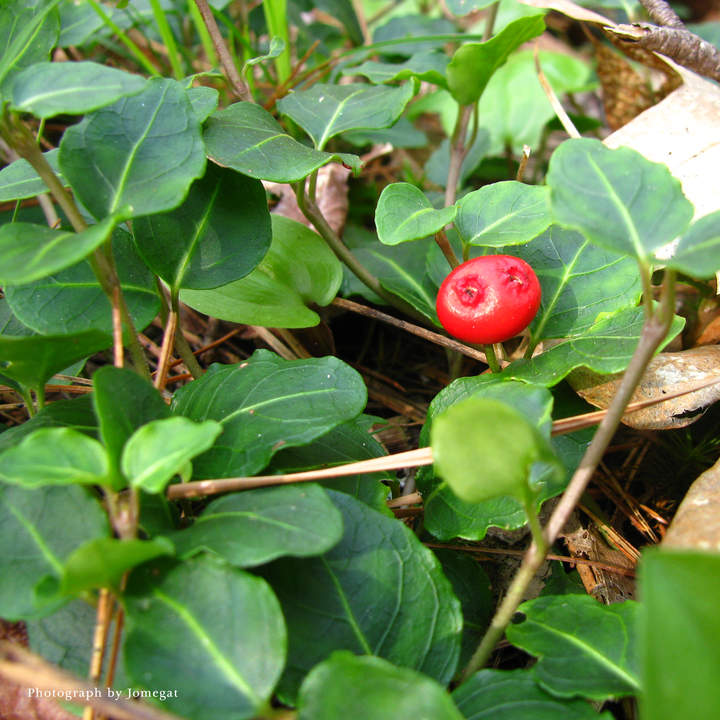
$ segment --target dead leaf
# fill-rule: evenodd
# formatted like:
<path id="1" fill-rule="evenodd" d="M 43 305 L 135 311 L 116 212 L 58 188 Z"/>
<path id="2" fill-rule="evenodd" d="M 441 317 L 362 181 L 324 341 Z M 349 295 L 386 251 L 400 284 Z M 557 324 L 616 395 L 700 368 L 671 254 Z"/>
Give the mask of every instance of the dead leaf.
<path id="1" fill-rule="evenodd" d="M 696 383 L 716 378 L 720 381 L 720 346 L 707 346 L 674 353 L 661 353 L 651 361 L 638 387 L 633 394 L 631 403 L 660 397 Z M 719 383 L 623 416 L 623 423 L 637 429 L 667 429 L 684 427 L 698 420 L 702 415 L 702 411 L 720 398 L 720 382 Z M 581 397 L 594 406 L 606 409 L 617 391 L 622 375 L 601 375 L 584 368 L 572 372 L 568 379 L 571 385 Z"/>

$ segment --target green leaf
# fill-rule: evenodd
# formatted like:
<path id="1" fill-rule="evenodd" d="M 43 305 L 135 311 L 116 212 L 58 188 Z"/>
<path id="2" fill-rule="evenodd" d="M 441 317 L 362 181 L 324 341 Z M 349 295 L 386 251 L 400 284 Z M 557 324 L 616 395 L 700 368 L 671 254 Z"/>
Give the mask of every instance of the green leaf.
<path id="1" fill-rule="evenodd" d="M 426 133 L 416 128 L 404 115 L 390 128 L 375 130 L 358 130 L 342 134 L 343 139 L 350 143 L 361 147 L 367 145 L 390 143 L 396 148 L 418 148 L 427 146 L 428 140 Z"/>
<path id="2" fill-rule="evenodd" d="M 655 251 L 672 240 L 686 229 L 693 215 L 693 205 L 683 194 L 680 181 L 672 176 L 667 166 L 649 161 L 638 152 L 626 147 L 610 149 L 597 140 L 573 139 L 562 144 L 552 156 L 547 177 L 550 193 L 551 212 L 559 224 L 579 230 L 592 242 L 609 250 L 631 255 L 643 261 L 653 262 Z"/>
<path id="3" fill-rule="evenodd" d="M 342 279 L 341 265 L 332 251 L 316 233 L 298 222 L 272 213 L 272 242 L 267 253 L 254 271 L 237 281 L 211 291 L 184 290 L 181 294 L 182 301 L 199 311 L 224 320 L 262 326 L 298 328 L 316 326 L 320 320 L 318 314 L 306 307 L 311 304 L 328 305 L 335 297 Z"/>
<path id="4" fill-rule="evenodd" d="M 404 63 L 395 64 L 373 61 L 366 61 L 356 66 L 342 70 L 343 75 L 357 76 L 358 75 L 366 77 L 374 84 L 394 82 L 415 77 L 422 81 L 429 82 L 447 89 L 447 81 L 445 77 L 446 68 L 451 59 L 444 53 L 431 50 L 427 50 L 413 55 Z"/>
<path id="5" fill-rule="evenodd" d="M 6 297 L 17 318 L 36 331 L 47 334 L 60 332 L 73 333 L 91 328 L 111 335 L 113 329 L 111 304 L 86 260 L 55 273 L 19 287 L 5 287 Z M 140 257 L 129 234 L 118 227 L 113 234 L 113 252 L 126 303 L 137 328 L 143 330 L 159 312 L 160 304 L 154 277 Z M 68 363 L 54 371 L 58 372 L 73 363 Z M 110 346 L 108 341 L 101 349 Z"/>
<path id="6" fill-rule="evenodd" d="M 35 590 L 46 577 L 60 578 L 63 571 L 63 564 L 68 555 L 78 547 L 92 538 L 107 536 L 109 532 L 106 516 L 97 501 L 77 486 L 49 487 L 30 489 L 13 486 L 0 486 L 0 547 L 4 548 L 0 556 L 0 616 L 11 621 L 37 617 L 53 612 L 57 607 L 57 598 L 42 596 Z"/>
<path id="7" fill-rule="evenodd" d="M 378 657 L 358 657 L 348 651 L 338 651 L 313 669 L 307 676 L 300 690 L 298 701 L 298 720 L 336 720 L 341 717 L 347 720 L 415 720 L 419 717 L 437 720 L 462 720 L 462 716 L 443 687 L 421 674 L 409 669 L 398 667 Z"/>
<path id="8" fill-rule="evenodd" d="M 37 174 L 30 164 L 25 159 L 19 159 L 0 170 L 0 202 L 30 198 L 48 190 L 44 182 Z M 44 153 L 46 159 L 59 178 L 63 185 L 68 186 L 67 182 L 60 172 L 58 164 L 58 148 Z"/>
<path id="9" fill-rule="evenodd" d="M 305 178 L 315 170 L 332 161 L 342 162 L 358 174 L 362 168 L 362 163 L 356 155 L 326 153 L 307 147 L 286 134 L 277 121 L 262 107 L 254 103 L 240 102 L 210 116 L 206 123 L 207 128 L 203 136 L 208 156 L 219 165 L 232 168 L 246 175 L 260 179 L 284 183 L 296 182 Z"/>
<path id="10" fill-rule="evenodd" d="M 152 384 L 130 369 L 106 366 L 96 371 L 93 377 L 93 400 L 95 412 L 99 422 L 101 436 L 109 455 L 111 469 L 117 486 L 122 487 L 125 483 L 120 473 L 122 452 L 125 444 L 138 429 L 149 422 L 170 418 L 172 413 Z"/>
<path id="11" fill-rule="evenodd" d="M 718 249 L 720 245 L 720 210 L 702 217 L 692 224 L 688 230 L 681 236 L 671 258 L 661 260 L 665 266 L 677 269 L 693 277 L 710 279 L 720 268 L 720 262 L 718 258 Z"/>
<path id="12" fill-rule="evenodd" d="M 80 115 L 97 110 L 113 103 L 123 97 L 135 95 L 144 89 L 147 82 L 146 78 L 92 62 L 39 63 L 27 68 L 17 75 L 13 87 L 11 100 L 13 109 L 20 112 L 28 112 L 40 118 L 49 118 L 61 114 Z"/>
<path id="13" fill-rule="evenodd" d="M 266 194 L 261 182 L 210 163 L 204 177 L 194 183 L 184 204 L 170 212 L 137 219 L 132 225 L 138 250 L 149 267 L 173 289 L 188 288 L 199 290 L 222 286 L 244 277 L 254 269 L 266 254 L 270 246 L 272 233 Z"/>
<path id="14" fill-rule="evenodd" d="M 644 552 L 640 570 L 640 589 L 643 601 L 640 611 L 639 631 L 641 642 L 642 682 L 641 717 L 647 720 L 674 720 L 681 718 L 714 719 L 720 712 L 720 689 L 717 681 L 720 671 L 720 657 L 718 653 L 718 639 L 720 635 L 720 617 L 717 612 L 717 599 L 720 592 L 720 556 L 708 550 L 661 547 Z"/>
<path id="15" fill-rule="evenodd" d="M 108 588 L 117 592 L 125 572 L 138 565 L 163 555 L 174 555 L 174 547 L 170 541 L 162 537 L 150 540 L 109 538 L 104 537 L 90 540 L 71 553 L 66 560 L 60 587 L 61 595 L 77 595 L 87 590 L 98 588 Z"/>
<path id="16" fill-rule="evenodd" d="M 537 685 L 530 670 L 504 670 L 484 669 L 477 673 L 451 694 L 458 708 L 467 720 L 563 720 L 612 720 L 613 716 L 608 711 L 598 715 L 593 706 L 583 700 L 569 700 L 556 698 Z"/>
<path id="17" fill-rule="evenodd" d="M 454 15 L 459 17 L 467 15 L 472 12 L 482 9 L 492 4 L 493 0 L 446 0 L 447 9 Z"/>
<path id="18" fill-rule="evenodd" d="M 288 663 L 279 688 L 280 696 L 285 699 L 294 697 L 306 673 L 336 650 L 350 650 L 358 654 L 379 656 L 395 664 L 421 672 L 445 685 L 455 672 L 459 649 L 462 618 L 459 604 L 433 555 L 405 525 L 376 512 L 345 494 L 328 491 L 333 502 L 343 514 L 344 532 L 342 540 L 330 551 L 318 558 L 277 560 L 259 570 L 269 581 L 281 602 L 289 633 Z"/>
<path id="19" fill-rule="evenodd" d="M 47 380 L 72 364 L 112 345 L 112 337 L 108 334 L 95 329 L 71 334 L 41 336 L 37 335 L 20 337 L 0 335 L 0 372 L 8 377 L 36 390 L 43 387 Z"/>
<path id="20" fill-rule="evenodd" d="M 247 71 L 253 66 L 271 59 L 274 59 L 278 57 L 284 52 L 286 45 L 284 40 L 279 36 L 273 36 L 270 42 L 269 51 L 266 55 L 258 56 L 247 61 L 244 65 L 241 74 L 246 75 Z"/>
<path id="21" fill-rule="evenodd" d="M 462 37 L 461 33 L 456 33 L 456 28 L 452 21 L 443 17 L 432 18 L 422 14 L 408 14 L 394 17 L 373 32 L 373 43 L 390 43 L 382 47 L 382 52 L 393 55 L 411 56 L 419 52 L 435 49 L 441 49 L 443 45 L 449 38 L 436 39 L 432 36 L 456 34 L 459 41 Z M 416 42 L 425 36 L 427 41 Z"/>
<path id="22" fill-rule="evenodd" d="M 460 235 L 466 243 L 472 245 L 501 247 L 526 243 L 541 234 L 550 224 L 551 220 L 547 203 L 548 190 L 541 186 L 530 186 L 514 181 L 508 181 L 485 186 L 464 196 L 456 205 L 458 209 L 455 225 Z"/>
<path id="23" fill-rule="evenodd" d="M 387 245 L 393 245 L 430 236 L 441 230 L 454 219 L 457 209 L 454 205 L 437 211 L 421 190 L 415 186 L 407 183 L 392 183 L 383 189 L 376 208 L 375 218 L 379 241 Z"/>
<path id="24" fill-rule="evenodd" d="M 597 700 L 636 694 L 640 688 L 636 663 L 636 639 L 635 622 L 638 606 L 632 601 L 611 605 L 603 605 L 591 596 L 571 594 L 559 596 L 542 597 L 522 604 L 517 611 L 522 614 L 507 628 L 506 635 L 510 642 L 539 658 L 532 670 L 535 680 L 545 689 L 559 697 L 582 696 Z"/>
<path id="25" fill-rule="evenodd" d="M 71 428 L 44 428 L 32 433 L 19 444 L 0 454 L 0 480 L 30 488 L 48 485 L 85 484 L 107 484 L 109 469 L 106 451 L 99 442 Z"/>
<path id="26" fill-rule="evenodd" d="M 277 106 L 280 112 L 288 116 L 305 130 L 313 140 L 317 149 L 322 150 L 329 139 L 343 132 L 358 129 L 373 129 L 389 127 L 396 122 L 415 93 L 414 83 L 407 83 L 398 87 L 384 85 L 374 86 L 362 84 L 334 85 L 317 83 L 307 90 L 295 91 L 278 101 Z"/>
<path id="27" fill-rule="evenodd" d="M 357 416 L 366 404 L 367 391 L 360 375 L 346 364 L 333 357 L 306 360 L 286 361 L 267 351 L 255 351 L 250 360 L 234 366 L 213 365 L 201 378 L 178 390 L 173 397 L 173 412 L 198 422 L 207 419 L 218 420 L 225 430 L 212 449 L 197 458 L 193 463 L 195 476 L 200 479 L 252 475 L 266 467 L 274 453 L 280 449 L 308 443 L 326 433 L 334 427 Z"/>
<path id="28" fill-rule="evenodd" d="M 141 489 L 149 493 L 161 493 L 171 479 L 182 470 L 193 457 L 209 449 L 222 431 L 222 425 L 211 420 L 195 423 L 183 417 L 171 417 L 153 421 L 142 426 L 128 439 L 123 449 L 121 459 L 121 469 L 131 486 Z"/>
<path id="29" fill-rule="evenodd" d="M 82 122 L 67 129 L 60 144 L 60 165 L 75 194 L 85 207 L 99 220 L 116 213 L 126 219 L 170 210 L 181 203 L 193 181 L 204 173 L 206 161 L 199 122 L 181 85 L 175 80 L 152 78 L 140 94 L 125 98 L 86 117 Z"/>
<path id="30" fill-rule="evenodd" d="M 163 706 L 170 712 L 196 720 L 242 720 L 256 716 L 267 703 L 283 667 L 286 647 L 286 633 L 279 605 L 267 583 L 241 570 L 202 557 L 179 564 L 156 562 L 144 566 L 131 574 L 124 597 L 128 626 L 124 647 L 126 668 L 133 682 L 133 687 L 179 689 L 176 696 L 168 697 Z"/>
<path id="31" fill-rule="evenodd" d="M 16 76 L 25 68 L 40 62 L 47 61 L 50 52 L 57 42 L 60 30 L 60 17 L 56 7 L 60 0 L 8 0 L 0 5 L 0 91 L 4 97 L 10 92 Z"/>
<path id="32" fill-rule="evenodd" d="M 281 487 L 259 488 L 245 492 L 232 494 L 211 502 L 191 527 L 170 536 L 178 555 L 183 558 L 192 556 L 204 551 L 217 555 L 230 564 L 239 567 L 253 567 L 286 555 L 302 557 L 322 554 L 332 548 L 343 536 L 342 516 L 319 485 L 303 483 Z"/>
<path id="33" fill-rule="evenodd" d="M 114 217 L 110 217 L 104 221 L 90 227 L 79 233 L 63 230 L 54 230 L 46 226 L 23 223 L 11 223 L 0 226 L 0 282 L 3 286 L 24 284 L 35 281 L 66 268 L 80 261 L 109 238 L 117 221 Z"/>
<path id="34" fill-rule="evenodd" d="M 186 88 L 186 93 L 191 104 L 191 106 L 199 122 L 203 123 L 211 114 L 217 110 L 219 98 L 219 92 L 217 89 L 205 86 Z"/>
<path id="35" fill-rule="evenodd" d="M 446 75 L 449 88 L 454 99 L 461 105 L 472 105 L 478 101 L 495 71 L 505 63 L 511 54 L 524 43 L 541 34 L 545 29 L 543 16 L 535 15 L 520 18 L 509 24 L 493 38 L 483 43 L 469 43 L 458 48 L 447 68 Z"/>
<path id="36" fill-rule="evenodd" d="M 468 151 L 463 161 L 458 179 L 458 189 L 462 188 L 465 182 L 477 168 L 487 153 L 490 145 L 490 135 L 486 129 L 480 128 L 473 144 Z M 431 155 L 424 168 L 428 180 L 442 187 L 446 187 L 450 163 L 450 138 L 445 138 Z"/>
<path id="37" fill-rule="evenodd" d="M 61 26 L 60 36 L 57 43 L 58 47 L 81 46 L 103 25 L 103 21 L 89 3 L 76 4 L 74 0 L 61 0 L 59 7 Z M 106 14 L 112 17 L 117 13 L 111 6 L 104 8 Z M 79 674 L 87 675 L 87 671 Z"/>

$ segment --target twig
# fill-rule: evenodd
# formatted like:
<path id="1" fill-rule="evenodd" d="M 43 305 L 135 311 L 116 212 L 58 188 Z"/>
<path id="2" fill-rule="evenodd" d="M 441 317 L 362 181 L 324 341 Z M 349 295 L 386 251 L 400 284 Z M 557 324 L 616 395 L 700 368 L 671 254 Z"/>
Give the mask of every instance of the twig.
<path id="1" fill-rule="evenodd" d="M 534 47 L 534 59 L 537 75 L 543 89 L 547 98 L 565 130 L 572 138 L 581 138 L 581 134 L 577 130 L 556 95 L 546 78 L 541 67 L 539 57 L 539 44 L 536 40 Z"/>
<path id="2" fill-rule="evenodd" d="M 527 145 L 523 145 L 523 151 L 516 178 L 517 182 L 522 182 L 529 157 L 531 153 L 531 148 Z"/>
<path id="3" fill-rule="evenodd" d="M 659 26 L 674 28 L 683 28 L 684 24 L 680 18 L 664 0 L 640 0 L 640 3 L 647 12 L 652 21 Z"/>
<path id="4" fill-rule="evenodd" d="M 174 340 L 177 327 L 177 315 L 172 309 L 165 327 L 160 356 L 158 362 L 158 368 L 155 374 L 154 384 L 155 388 L 162 393 L 165 388 L 169 366 L 170 357 L 172 353 L 174 345 Z"/>

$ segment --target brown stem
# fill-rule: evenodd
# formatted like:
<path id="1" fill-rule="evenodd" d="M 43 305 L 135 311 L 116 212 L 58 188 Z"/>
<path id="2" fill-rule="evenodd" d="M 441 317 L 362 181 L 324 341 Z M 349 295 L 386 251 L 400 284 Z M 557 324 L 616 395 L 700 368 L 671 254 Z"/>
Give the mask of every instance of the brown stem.
<path id="1" fill-rule="evenodd" d="M 435 235 L 435 239 L 437 244 L 453 270 L 461 264 L 460 263 L 457 258 L 444 231 L 440 229 Z"/>
<path id="2" fill-rule="evenodd" d="M 671 7 L 663 0 L 639 0 L 641 4 L 648 14 L 651 19 L 656 25 L 674 28 L 684 28 L 683 22 Z"/>
<path id="3" fill-rule="evenodd" d="M 469 122 L 474 106 L 468 105 L 460 107 L 450 146 L 450 160 L 445 197 L 445 206 L 448 207 L 454 205 L 456 199 L 458 186 L 460 180 L 463 161 L 467 155 L 468 149 L 465 144 Z"/>

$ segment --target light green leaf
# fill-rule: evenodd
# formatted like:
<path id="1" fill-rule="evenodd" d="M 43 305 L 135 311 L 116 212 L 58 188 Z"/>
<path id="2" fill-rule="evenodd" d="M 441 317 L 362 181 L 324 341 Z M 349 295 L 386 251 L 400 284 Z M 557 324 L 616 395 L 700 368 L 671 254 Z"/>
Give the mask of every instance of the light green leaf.
<path id="1" fill-rule="evenodd" d="M 447 89 L 447 81 L 445 77 L 445 72 L 450 59 L 445 53 L 429 50 L 414 54 L 405 63 L 395 64 L 373 61 L 366 61 L 356 66 L 342 70 L 342 74 L 353 76 L 361 75 L 368 78 L 374 84 L 394 82 L 415 77 L 422 81 L 429 82 Z"/>
<path id="2" fill-rule="evenodd" d="M 453 98 L 461 105 L 472 105 L 480 99 L 494 72 L 506 62 L 510 55 L 524 43 L 542 33 L 545 29 L 544 19 L 538 15 L 516 19 L 493 38 L 483 43 L 469 43 L 457 49 L 446 71 L 447 82 Z"/>
<path id="3" fill-rule="evenodd" d="M 398 87 L 383 85 L 375 86 L 360 84 L 334 85 L 317 83 L 307 90 L 293 92 L 277 102 L 279 111 L 291 118 L 307 132 L 313 140 L 317 149 L 322 150 L 329 139 L 345 131 L 361 129 L 372 129 L 389 127 L 396 122 L 415 93 L 414 83 L 407 83 Z"/>
<path id="4" fill-rule="evenodd" d="M 256 57 L 249 60 L 245 63 L 242 70 L 242 74 L 246 75 L 251 67 L 264 61 L 274 59 L 280 56 L 284 52 L 286 45 L 284 40 L 279 36 L 273 36 L 271 40 L 268 54 Z"/>
<path id="5" fill-rule="evenodd" d="M 254 103 L 240 102 L 210 116 L 206 123 L 207 128 L 203 136 L 208 156 L 219 165 L 231 168 L 251 177 L 282 183 L 296 182 L 305 178 L 315 170 L 332 161 L 341 162 L 358 174 L 362 168 L 362 163 L 356 155 L 326 153 L 307 147 L 286 134 L 277 121 L 262 107 Z"/>
<path id="6" fill-rule="evenodd" d="M 87 484 L 104 484 L 108 483 L 109 465 L 106 451 L 99 442 L 71 428 L 48 428 L 40 429 L 26 437 L 21 443 L 0 454 L 0 480 L 30 488 L 48 485 Z"/>
<path id="7" fill-rule="evenodd" d="M 662 264 L 682 271 L 693 277 L 704 278 L 711 278 L 720 268 L 720 254 L 718 250 L 720 246 L 720 210 L 696 220 L 680 238 L 671 258 L 661 260 Z"/>
<path id="8" fill-rule="evenodd" d="M 182 470 L 193 457 L 209 449 L 222 431 L 222 425 L 211 420 L 195 423 L 183 417 L 170 417 L 149 422 L 138 429 L 127 441 L 123 449 L 121 459 L 121 468 L 130 485 L 150 493 L 162 492 L 171 479 Z"/>
<path id="9" fill-rule="evenodd" d="M 44 182 L 37 174 L 30 164 L 25 159 L 18 159 L 0 171 L 0 202 L 30 198 L 48 190 Z M 59 178 L 63 185 L 68 186 L 67 182 L 60 172 L 58 164 L 58 148 L 44 153 L 46 159 Z"/>
<path id="10" fill-rule="evenodd" d="M 610 149 L 597 140 L 573 139 L 562 144 L 552 156 L 547 177 L 550 193 L 551 212 L 559 224 L 581 231 L 591 242 L 610 250 L 630 255 L 647 262 L 653 262 L 655 251 L 672 240 L 686 229 L 693 215 L 693 205 L 683 194 L 680 182 L 672 176 L 667 166 L 651 162 L 638 152 L 626 147 Z"/>

